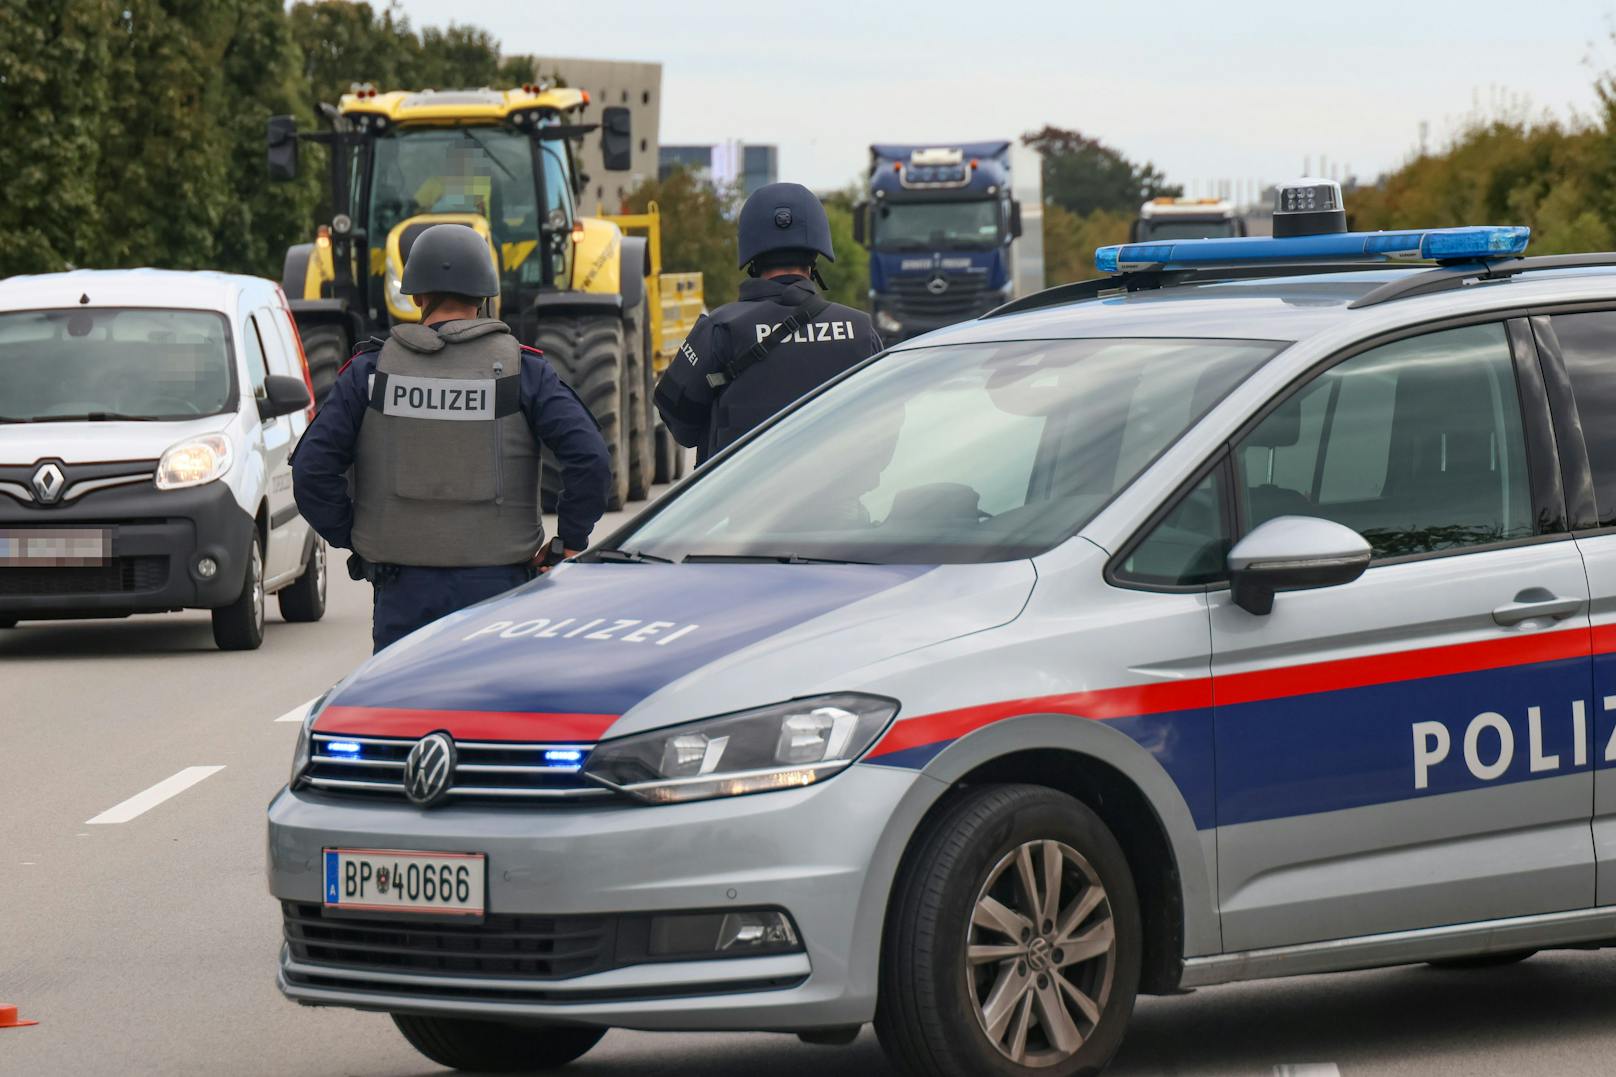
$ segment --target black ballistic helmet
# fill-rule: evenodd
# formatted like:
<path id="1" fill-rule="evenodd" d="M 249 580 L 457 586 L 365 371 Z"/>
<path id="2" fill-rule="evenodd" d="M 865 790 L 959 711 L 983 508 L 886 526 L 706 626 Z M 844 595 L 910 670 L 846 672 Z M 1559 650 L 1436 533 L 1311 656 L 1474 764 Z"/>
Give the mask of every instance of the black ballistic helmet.
<path id="1" fill-rule="evenodd" d="M 828 218 L 819 200 L 805 187 L 797 183 L 781 182 L 762 186 L 746 200 L 739 215 L 738 240 L 739 267 L 745 268 L 762 256 L 781 251 L 801 252 L 801 263 L 810 264 L 815 255 L 821 255 L 831 262 L 835 260 Z"/>
<path id="2" fill-rule="evenodd" d="M 407 254 L 400 290 L 407 295 L 442 293 L 472 297 L 492 297 L 500 294 L 500 286 L 489 245 L 479 233 L 464 224 L 444 223 L 425 228 L 415 239 Z"/>

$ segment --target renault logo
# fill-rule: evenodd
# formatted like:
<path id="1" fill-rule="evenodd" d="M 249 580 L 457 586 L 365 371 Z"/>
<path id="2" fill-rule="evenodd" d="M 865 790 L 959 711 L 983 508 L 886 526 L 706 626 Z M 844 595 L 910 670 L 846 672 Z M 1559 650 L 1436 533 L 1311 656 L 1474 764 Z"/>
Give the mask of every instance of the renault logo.
<path id="1" fill-rule="evenodd" d="M 61 469 L 54 463 L 46 463 L 38 467 L 31 480 L 36 498 L 40 504 L 55 504 L 60 498 L 66 480 Z"/>
<path id="2" fill-rule="evenodd" d="M 423 807 L 431 807 L 442 801 L 451 787 L 457 753 L 452 739 L 447 733 L 436 732 L 427 735 L 417 742 L 407 757 L 403 777 L 405 793 L 411 801 Z"/>
<path id="3" fill-rule="evenodd" d="M 939 274 L 930 278 L 926 285 L 927 290 L 934 295 L 940 295 L 947 291 L 949 287 L 949 281 L 943 276 Z"/>

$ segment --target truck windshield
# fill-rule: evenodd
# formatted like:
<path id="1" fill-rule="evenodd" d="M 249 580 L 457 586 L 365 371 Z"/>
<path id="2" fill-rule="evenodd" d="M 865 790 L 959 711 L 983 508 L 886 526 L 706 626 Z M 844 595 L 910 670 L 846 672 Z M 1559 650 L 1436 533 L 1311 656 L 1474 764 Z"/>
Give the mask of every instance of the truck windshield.
<path id="1" fill-rule="evenodd" d="M 999 202 L 995 200 L 880 203 L 874 215 L 873 240 L 876 248 L 894 250 L 995 246 L 1001 238 Z"/>
<path id="2" fill-rule="evenodd" d="M 1237 237 L 1240 233 L 1237 221 L 1232 219 L 1174 219 L 1169 218 L 1151 220 L 1143 223 L 1139 241 L 1154 240 L 1169 240 Z"/>
<path id="3" fill-rule="evenodd" d="M 369 208 L 369 237 L 373 249 L 383 249 L 391 230 L 406 219 L 425 213 L 471 213 L 486 217 L 495 243 L 504 250 L 506 271 L 513 269 L 514 244 L 531 243 L 539 239 L 540 221 L 532 144 L 526 135 L 493 127 L 457 127 L 453 128 L 407 128 L 375 141 Z"/>
<path id="4" fill-rule="evenodd" d="M 224 317 L 213 312 L 76 307 L 67 309 L 0 313 L 0 421 L 22 422 L 112 419 L 179 420 L 222 413 L 235 403 L 235 382 Z"/>
<path id="5" fill-rule="evenodd" d="M 887 353 L 780 419 L 741 450 L 719 464 L 616 545 L 635 554 L 678 561 L 690 556 L 928 564 L 1000 561 L 1034 556 L 1071 536 L 1245 376 L 1286 346 L 1280 342 L 1200 339 L 1083 339 L 938 346 Z"/>

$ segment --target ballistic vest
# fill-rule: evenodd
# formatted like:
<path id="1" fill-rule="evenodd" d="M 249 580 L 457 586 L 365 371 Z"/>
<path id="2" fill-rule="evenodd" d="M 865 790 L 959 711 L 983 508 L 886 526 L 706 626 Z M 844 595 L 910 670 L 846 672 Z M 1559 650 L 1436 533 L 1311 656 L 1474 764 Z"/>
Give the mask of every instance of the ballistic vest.
<path id="1" fill-rule="evenodd" d="M 807 324 L 799 327 L 771 352 L 721 389 L 712 412 L 709 443 L 702 459 L 716 453 L 788 405 L 873 354 L 873 332 L 868 314 L 833 302 Z M 799 306 L 817 296 L 813 284 L 803 277 L 743 280 L 738 301 L 721 307 L 709 315 L 721 331 L 714 335 L 726 352 L 713 358 L 719 370 L 733 356 L 739 356 L 781 328 Z"/>
<path id="2" fill-rule="evenodd" d="M 353 549 L 370 562 L 414 566 L 464 567 L 515 564 L 530 561 L 543 542 L 539 504 L 539 448 L 520 408 L 521 350 L 504 322 L 488 319 L 449 321 L 434 328 L 411 324 L 396 326 L 380 352 L 359 437 L 354 468 Z"/>

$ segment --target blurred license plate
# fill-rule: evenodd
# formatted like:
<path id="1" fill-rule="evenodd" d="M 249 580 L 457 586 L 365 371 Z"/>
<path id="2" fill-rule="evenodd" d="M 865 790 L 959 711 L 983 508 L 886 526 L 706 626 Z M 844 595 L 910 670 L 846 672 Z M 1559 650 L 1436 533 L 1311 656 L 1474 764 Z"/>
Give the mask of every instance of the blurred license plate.
<path id="1" fill-rule="evenodd" d="M 486 859 L 482 854 L 435 853 L 410 851 L 346 849 L 324 849 L 324 905 L 329 908 L 342 909 L 430 913 L 479 916 L 484 912 Z"/>
<path id="2" fill-rule="evenodd" d="M 108 557 L 109 533 L 104 529 L 0 529 L 0 567 L 82 567 L 103 565 Z"/>

